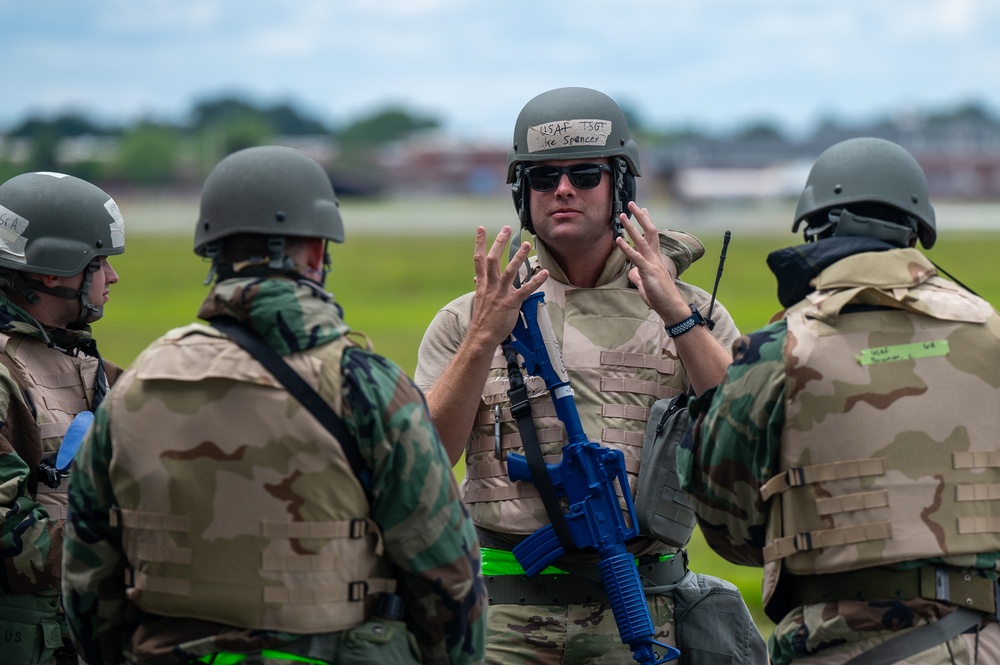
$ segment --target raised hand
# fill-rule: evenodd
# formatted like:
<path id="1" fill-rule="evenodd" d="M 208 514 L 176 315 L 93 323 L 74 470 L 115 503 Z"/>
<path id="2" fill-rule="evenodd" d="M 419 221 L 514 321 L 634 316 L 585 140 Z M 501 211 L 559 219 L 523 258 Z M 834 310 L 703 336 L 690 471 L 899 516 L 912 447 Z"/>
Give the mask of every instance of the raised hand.
<path id="1" fill-rule="evenodd" d="M 475 268 L 475 291 L 472 318 L 467 335 L 482 336 L 481 342 L 491 348 L 500 344 L 513 329 L 522 303 L 544 283 L 548 276 L 548 271 L 542 270 L 515 289 L 515 278 L 527 259 L 532 245 L 528 242 L 522 242 L 516 253 L 504 268 L 502 264 L 512 232 L 511 227 L 505 226 L 500 230 L 488 252 L 486 252 L 486 230 L 481 226 L 477 228 L 473 261 Z"/>
<path id="2" fill-rule="evenodd" d="M 634 266 L 629 273 L 630 281 L 635 284 L 643 300 L 648 306 L 668 320 L 675 313 L 680 314 L 689 313 L 688 307 L 674 283 L 676 269 L 670 260 L 661 255 L 657 231 L 647 208 L 640 208 L 633 202 L 629 202 L 629 209 L 636 222 L 632 222 L 624 213 L 620 216 L 623 227 L 632 241 L 632 246 L 622 237 L 615 239 L 619 248 Z"/>

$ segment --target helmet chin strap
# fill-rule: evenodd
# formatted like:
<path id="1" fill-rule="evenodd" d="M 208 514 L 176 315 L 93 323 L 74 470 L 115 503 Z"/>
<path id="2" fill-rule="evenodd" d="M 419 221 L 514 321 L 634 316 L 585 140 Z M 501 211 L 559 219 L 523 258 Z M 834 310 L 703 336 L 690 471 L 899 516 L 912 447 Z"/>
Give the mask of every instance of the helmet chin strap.
<path id="1" fill-rule="evenodd" d="M 610 221 L 613 233 L 612 243 L 615 243 L 618 237 L 622 237 L 624 232 L 623 226 L 620 218 L 620 214 L 627 211 L 623 210 L 624 204 L 621 198 L 621 193 L 624 189 L 624 181 L 627 165 L 624 159 L 620 158 L 613 158 L 612 163 L 614 174 L 614 182 L 612 196 L 612 216 Z"/>
<path id="2" fill-rule="evenodd" d="M 91 324 L 101 319 L 104 314 L 104 307 L 95 305 L 90 302 L 90 293 L 93 281 L 93 275 L 101 268 L 100 257 L 95 257 L 89 263 L 83 272 L 83 278 L 79 289 L 74 289 L 67 287 L 49 287 L 38 280 L 26 277 L 19 273 L 15 273 L 12 282 L 14 287 L 32 303 L 38 303 L 38 296 L 36 292 L 42 292 L 63 299 L 79 301 L 80 309 L 77 319 L 64 327 L 71 328 Z"/>

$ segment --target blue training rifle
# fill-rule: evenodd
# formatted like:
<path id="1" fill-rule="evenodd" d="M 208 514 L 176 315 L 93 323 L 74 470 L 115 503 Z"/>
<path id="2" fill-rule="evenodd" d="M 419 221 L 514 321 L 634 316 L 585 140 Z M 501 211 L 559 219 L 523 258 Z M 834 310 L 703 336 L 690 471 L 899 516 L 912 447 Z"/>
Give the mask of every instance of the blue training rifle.
<path id="1" fill-rule="evenodd" d="M 562 449 L 562 460 L 557 464 L 544 464 L 556 495 L 566 497 L 569 511 L 563 515 L 575 548 L 596 550 L 600 558 L 598 568 L 623 644 L 628 644 L 637 663 L 655 665 L 679 658 L 680 651 L 653 639 L 654 630 L 634 557 L 626 550 L 625 542 L 638 535 L 637 518 L 621 451 L 603 447 L 585 436 L 541 290 L 526 298 L 511 336 L 511 344 L 522 357 L 525 372 L 542 378 L 552 398 L 557 415 L 567 431 L 568 442 Z M 566 552 L 552 523 L 534 532 L 513 548 L 513 554 L 529 576 L 535 576 Z M 525 456 L 511 453 L 506 456 L 510 480 L 534 482 Z M 620 489 L 628 516 L 625 521 L 615 485 Z M 654 646 L 664 649 L 664 657 L 659 661 Z"/>

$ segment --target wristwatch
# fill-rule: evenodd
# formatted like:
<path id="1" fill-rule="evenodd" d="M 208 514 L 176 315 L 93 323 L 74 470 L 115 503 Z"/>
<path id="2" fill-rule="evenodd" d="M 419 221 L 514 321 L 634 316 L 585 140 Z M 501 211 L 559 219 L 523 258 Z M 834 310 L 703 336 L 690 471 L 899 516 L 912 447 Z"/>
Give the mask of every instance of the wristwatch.
<path id="1" fill-rule="evenodd" d="M 690 303 L 689 306 L 692 312 L 692 315 L 682 321 L 673 325 L 665 326 L 665 329 L 669 337 L 673 338 L 685 333 L 699 325 L 706 326 L 707 322 L 693 303 Z"/>

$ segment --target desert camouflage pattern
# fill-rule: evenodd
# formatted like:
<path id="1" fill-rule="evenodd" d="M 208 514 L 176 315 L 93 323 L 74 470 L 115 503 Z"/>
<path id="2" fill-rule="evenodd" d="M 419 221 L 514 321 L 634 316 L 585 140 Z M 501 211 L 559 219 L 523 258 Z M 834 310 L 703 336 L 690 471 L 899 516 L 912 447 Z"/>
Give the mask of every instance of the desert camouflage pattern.
<path id="1" fill-rule="evenodd" d="M 585 431 L 603 445 L 624 451 L 631 488 L 634 493 L 649 406 L 656 400 L 688 389 L 688 379 L 659 317 L 649 309 L 628 282 L 628 264 L 621 252 L 614 251 L 594 289 L 568 287 L 566 276 L 537 237 L 530 270 L 549 269 L 550 277 L 541 288 L 575 395 L 574 399 Z M 489 532 L 490 539 L 509 548 L 550 521 L 537 492 L 531 484 L 510 482 L 504 461 L 496 459 L 494 429 L 499 416 L 502 455 L 523 450 L 507 396 L 508 379 L 502 351 L 498 347 L 466 452 L 466 476 L 460 487 L 476 526 Z M 606 603 L 553 606 L 490 605 L 486 663 L 633 663 L 628 647 L 623 645 L 610 606 Z M 460 345 L 471 318 L 472 294 L 467 294 L 443 307 L 430 325 L 421 345 L 416 380 L 425 390 L 433 386 Z M 567 437 L 541 378 L 526 376 L 526 382 L 541 449 L 547 462 L 558 462 Z M 674 645 L 673 601 L 667 596 L 647 596 L 658 640 Z M 717 323 L 713 333 L 727 349 L 740 335 L 726 310 L 718 301 L 712 314 Z M 639 537 L 628 545 L 634 554 L 676 552 L 653 538 Z M 678 281 L 678 289 L 707 315 L 710 295 L 695 286 Z M 687 245 L 661 243 L 661 251 L 676 256 L 681 271 L 693 260 Z"/>
<path id="2" fill-rule="evenodd" d="M 328 295 L 305 282 L 276 278 L 226 280 L 212 290 L 198 314 L 205 320 L 225 313 L 248 323 L 342 415 L 373 472 L 367 492 L 354 475 L 338 442 L 249 355 L 212 328 L 196 324 L 169 332 L 140 355 L 108 399 L 80 453 L 70 496 L 71 516 L 66 538 L 65 589 L 74 638 L 90 663 L 113 663 L 125 656 L 133 663 L 179 662 L 218 651 L 272 648 L 310 634 L 337 634 L 371 617 L 378 592 L 396 589 L 408 605 L 407 622 L 417 640 L 425 663 L 474 662 L 481 657 L 486 615 L 477 543 L 446 459 L 419 392 L 395 364 L 351 343 L 338 308 Z"/>
<path id="3" fill-rule="evenodd" d="M 39 482 L 37 467 L 44 457 L 57 452 L 63 436 L 75 413 L 91 409 L 121 372 L 117 367 L 100 359 L 89 326 L 78 330 L 40 329 L 31 316 L 0 294 L 0 414 L 4 415 L 0 433 L 0 548 L 3 552 L 0 586 L 0 614 L 17 614 L 23 607 L 23 617 L 33 616 L 40 606 L 55 608 L 52 616 L 35 625 L 19 622 L 16 626 L 0 617 L 0 654 L 9 651 L 4 642 L 11 641 L 10 648 L 30 640 L 52 644 L 70 643 L 58 606 L 67 480 L 54 490 Z"/>
<path id="4" fill-rule="evenodd" d="M 648 308 L 628 281 L 627 264 L 621 252 L 614 252 L 596 288 L 571 288 L 541 242 L 536 242 L 537 260 L 532 260 L 532 270 L 549 269 L 550 277 L 542 287 L 546 306 L 574 392 L 574 398 L 585 433 L 603 445 L 623 451 L 632 492 L 636 485 L 649 408 L 656 399 L 673 396 L 688 389 L 688 381 L 675 349 L 658 315 Z M 461 491 L 477 526 L 520 539 L 550 522 L 534 486 L 510 481 L 505 462 L 495 456 L 495 424 L 500 419 L 502 458 L 509 452 L 524 453 L 507 394 L 509 381 L 502 349 L 497 348 L 466 454 L 466 474 Z M 542 377 L 524 377 L 540 446 L 547 462 L 557 462 L 567 441 L 565 429 L 558 418 Z M 712 316 L 718 321 L 713 333 L 727 349 L 739 334 L 724 307 L 717 302 Z M 677 287 L 707 315 L 710 296 L 699 288 L 679 281 Z M 466 295 L 445 308 L 447 314 L 467 323 L 471 317 L 472 298 Z M 457 345 L 461 340 L 437 339 L 433 323 L 424 343 Z M 632 544 L 640 553 L 664 548 L 655 541 Z"/>
<path id="5" fill-rule="evenodd" d="M 57 452 L 64 436 L 75 415 L 91 408 L 101 359 L 87 355 L 68 355 L 49 348 L 46 341 L 23 335 L 0 335 L 0 352 L 7 356 L 15 368 L 30 402 L 36 406 L 36 420 L 41 438 L 43 456 Z M 45 506 L 51 518 L 61 520 L 66 519 L 66 493 L 68 486 L 68 481 L 54 488 L 39 482 L 35 498 Z"/>
<path id="6" fill-rule="evenodd" d="M 311 633 L 339 631 L 362 624 L 377 593 L 396 591 L 389 560 L 385 558 L 382 531 L 370 517 L 365 493 L 334 437 L 305 409 L 290 410 L 289 397 L 277 380 L 249 355 L 215 330 L 197 324 L 171 333 L 139 358 L 134 372 L 127 372 L 110 401 L 108 435 L 113 442 L 143 441 L 143 446 L 118 445 L 110 469 L 112 490 L 120 505 L 111 517 L 122 528 L 123 549 L 130 566 L 129 592 L 136 606 L 146 613 L 190 617 L 249 628 Z M 341 337 L 307 354 L 292 354 L 290 364 L 298 373 L 318 379 L 325 367 L 339 367 L 347 338 Z M 212 404 L 212 418 L 191 417 L 189 403 Z M 368 603 L 352 598 L 352 584 L 366 586 Z M 328 396 L 333 404 L 342 403 L 341 386 L 333 385 Z M 225 417 L 251 408 L 252 418 Z M 231 496 L 241 500 L 229 504 L 219 498 Z"/>
<path id="7" fill-rule="evenodd" d="M 934 267 L 916 250 L 903 250 L 891 261 L 862 254 L 843 259 L 821 274 L 815 295 L 787 311 L 785 423 L 777 472 L 762 488 L 762 499 L 771 499 L 765 563 L 781 560 L 792 574 L 829 573 L 933 557 L 961 566 L 960 556 L 1000 550 L 1000 506 L 989 490 L 1000 478 L 1000 446 L 996 445 L 1000 422 L 1000 324 L 991 306 L 953 283 L 936 277 Z M 840 310 L 850 302 L 894 308 L 840 316 Z M 900 289 L 890 266 L 908 271 L 915 286 Z M 868 275 L 869 286 L 844 288 L 851 275 Z"/>
<path id="8" fill-rule="evenodd" d="M 1000 509 L 988 496 L 999 471 L 987 461 L 995 457 L 1000 377 L 1000 318 L 989 304 L 942 278 L 916 249 L 902 249 L 846 256 L 818 274 L 813 294 L 784 313 L 784 318 L 740 339 L 725 382 L 692 402 L 691 413 L 696 419 L 692 439 L 678 451 L 678 471 L 708 543 L 728 561 L 765 567 L 764 600 L 771 616 L 784 602 L 779 581 L 794 585 L 794 574 L 818 574 L 888 565 L 907 570 L 929 563 L 979 569 L 987 576 L 999 571 L 1000 539 L 989 527 Z M 773 663 L 840 663 L 901 631 L 949 613 L 948 604 L 915 600 L 821 603 L 794 609 L 780 620 L 770 644 Z M 995 662 L 982 657 L 1000 646 L 995 622 L 986 622 L 980 635 L 981 660 L 956 658 L 955 662 Z M 946 648 L 907 663 L 939 663 Z"/>

